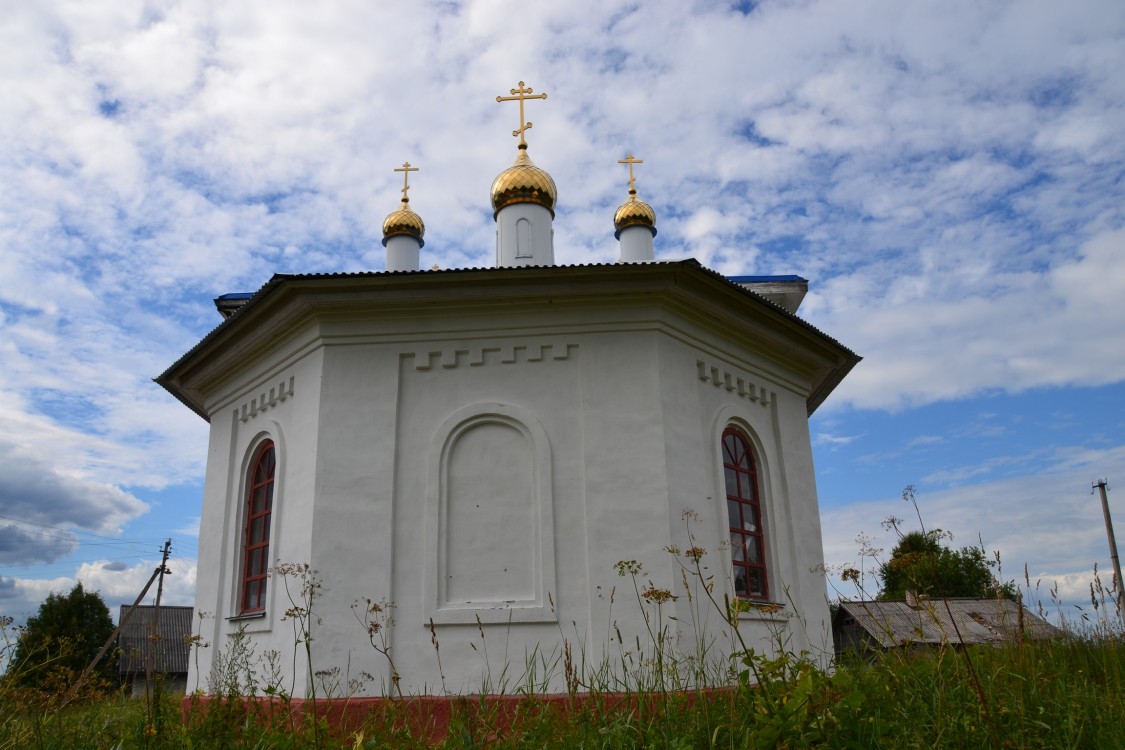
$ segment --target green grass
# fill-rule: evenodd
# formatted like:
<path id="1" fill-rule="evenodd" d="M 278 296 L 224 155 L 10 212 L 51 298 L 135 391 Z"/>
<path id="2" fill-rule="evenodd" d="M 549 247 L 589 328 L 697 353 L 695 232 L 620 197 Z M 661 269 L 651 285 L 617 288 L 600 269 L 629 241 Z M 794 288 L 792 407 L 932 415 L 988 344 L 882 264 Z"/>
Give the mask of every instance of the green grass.
<path id="1" fill-rule="evenodd" d="M 157 694 L 134 701 L 88 684 L 71 694 L 68 675 L 49 660 L 37 667 L 39 690 L 23 687 L 15 664 L 0 681 L 0 749 L 75 750 L 159 750 L 175 748 L 317 749 L 523 748 L 864 748 L 1125 748 L 1125 636 L 1119 623 L 1083 615 L 1062 639 L 1008 644 L 888 651 L 871 660 L 845 657 L 826 672 L 811 657 L 786 654 L 772 659 L 742 646 L 728 664 L 698 644 L 693 654 L 673 653 L 660 609 L 670 592 L 640 585 L 645 575 L 636 562 L 622 561 L 618 574 L 631 580 L 651 639 L 619 664 L 575 668 L 570 649 L 530 670 L 525 686 L 507 683 L 508 667 L 494 683 L 524 697 L 504 703 L 470 695 L 453 698 L 448 733 L 436 738 L 417 721 L 422 700 L 400 695 L 398 682 L 383 687 L 390 696 L 345 730 L 332 726 L 325 716 L 357 690 L 329 679 L 305 706 L 303 719 L 290 709 L 292 689 L 267 665 L 282 656 L 272 651 L 265 668 L 241 633 L 214 660 L 207 688 L 217 695 L 182 719 L 180 697 Z M 336 670 L 313 670 L 311 644 L 319 579 L 308 566 L 292 567 L 291 608 L 285 617 L 294 623 L 294 653 L 308 660 L 309 672 L 337 675 Z M 697 547 L 682 553 L 687 603 L 718 609 L 738 637 L 738 602 L 716 600 L 709 586 L 687 586 L 687 577 L 707 584 Z M 393 604 L 364 600 L 356 618 L 395 675 L 387 634 L 394 627 Z M 562 701 L 539 697 L 550 680 L 565 684 L 576 700 Z M 0 658 L 10 653 L 14 642 L 0 617 Z M 1106 612 L 1104 590 L 1100 601 L 1091 589 L 1095 615 Z M 730 684 L 726 689 L 698 690 L 695 685 Z M 241 695 L 268 695 L 271 702 L 241 699 Z"/>
<path id="2" fill-rule="evenodd" d="M 829 675 L 794 657 L 770 660 L 754 657 L 763 684 L 710 693 L 632 692 L 624 696 L 598 695 L 566 711 L 530 697 L 520 703 L 512 715 L 471 696 L 455 701 L 449 734 L 435 746 L 443 748 L 916 748 L 1125 748 L 1125 645 L 1120 637 L 1099 636 L 1005 646 L 885 654 L 872 664 L 858 660 L 842 663 Z M 150 703 L 109 695 L 60 706 L 51 695 L 0 686 L 0 748 L 120 749 L 133 748 L 430 748 L 429 737 L 410 733 L 402 721 L 408 700 L 386 703 L 358 729 L 333 734 L 324 722 L 300 724 L 279 713 L 270 717 L 239 702 L 219 703 L 181 723 L 179 698 L 166 697 Z"/>

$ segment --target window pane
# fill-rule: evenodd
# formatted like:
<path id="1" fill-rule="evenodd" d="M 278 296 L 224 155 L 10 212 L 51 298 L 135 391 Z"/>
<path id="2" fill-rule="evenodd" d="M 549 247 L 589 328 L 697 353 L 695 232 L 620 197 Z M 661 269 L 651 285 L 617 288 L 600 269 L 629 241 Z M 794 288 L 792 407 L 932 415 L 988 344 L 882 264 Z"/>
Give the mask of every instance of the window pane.
<path id="1" fill-rule="evenodd" d="M 260 516 L 251 520 L 251 526 L 248 537 L 249 544 L 256 544 L 263 541 L 263 524 L 264 518 Z"/>
<path id="2" fill-rule="evenodd" d="M 737 495 L 738 493 L 737 474 L 735 470 L 728 467 L 724 469 L 726 494 L 731 495 Z"/>
<path id="3" fill-rule="evenodd" d="M 251 509 L 251 514 L 256 515 L 262 513 L 265 509 L 265 501 L 267 488 L 263 486 L 255 489 L 252 496 Z"/>
<path id="4" fill-rule="evenodd" d="M 273 489 L 273 484 L 272 480 L 265 488 L 265 500 L 264 507 L 265 511 L 269 511 L 272 507 Z"/>
<path id="5" fill-rule="evenodd" d="M 728 507 L 728 516 L 729 526 L 734 529 L 741 528 L 740 503 L 736 501 L 728 499 L 727 503 Z"/>
<path id="6" fill-rule="evenodd" d="M 246 569 L 246 576 L 252 576 L 259 575 L 259 570 L 261 566 L 262 552 L 261 548 L 256 548 L 249 551 Z"/>
<path id="7" fill-rule="evenodd" d="M 762 578 L 761 571 L 756 569 L 749 569 L 748 571 L 749 577 L 749 595 L 754 596 L 764 596 L 764 590 L 762 584 Z"/>
<path id="8" fill-rule="evenodd" d="M 746 545 L 747 561 L 754 563 L 761 563 L 760 540 L 756 537 L 749 537 L 745 539 Z"/>
<path id="9" fill-rule="evenodd" d="M 729 464 L 735 464 L 735 439 L 731 434 L 723 437 L 723 445 L 724 463 Z"/>
<path id="10" fill-rule="evenodd" d="M 745 561 L 745 550 L 742 535 L 731 533 L 731 547 L 732 559 L 736 562 Z"/>
<path id="11" fill-rule="evenodd" d="M 244 608 L 249 609 L 254 609 L 258 608 L 259 594 L 259 581 L 247 581 L 244 600 Z"/>
<path id="12" fill-rule="evenodd" d="M 747 500 L 757 500 L 757 490 L 755 478 L 752 473 L 740 474 L 741 486 L 740 484 L 741 497 Z"/>
<path id="13" fill-rule="evenodd" d="M 754 532 L 758 530 L 757 519 L 757 513 L 756 508 L 749 504 L 743 504 L 743 517 L 744 529 L 747 531 Z"/>
<path id="14" fill-rule="evenodd" d="M 734 574 L 734 584 L 735 594 L 738 596 L 744 596 L 748 595 L 746 576 L 746 570 L 740 567 L 735 569 Z"/>

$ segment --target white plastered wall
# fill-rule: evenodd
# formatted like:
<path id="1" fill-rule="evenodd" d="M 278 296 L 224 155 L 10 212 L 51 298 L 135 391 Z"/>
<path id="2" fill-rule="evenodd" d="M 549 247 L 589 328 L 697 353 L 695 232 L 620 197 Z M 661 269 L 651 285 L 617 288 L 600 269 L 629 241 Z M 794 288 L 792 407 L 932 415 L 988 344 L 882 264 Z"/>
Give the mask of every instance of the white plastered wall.
<path id="1" fill-rule="evenodd" d="M 546 689 L 563 689 L 561 662 L 564 640 L 594 668 L 605 659 L 616 664 L 648 633 L 638 602 L 630 579 L 616 574 L 616 562 L 634 559 L 647 571 L 638 582 L 668 589 L 681 597 L 661 607 L 674 647 L 687 654 L 703 642 L 725 651 L 737 643 L 717 612 L 695 592 L 691 602 L 669 545 L 690 546 L 682 511 L 692 509 L 691 529 L 721 592 L 730 567 L 718 439 L 725 424 L 737 423 L 749 433 L 760 459 L 771 593 L 782 609 L 774 615 L 754 608 L 743 616 L 740 631 L 747 645 L 768 650 L 779 643 L 797 651 L 829 645 L 823 578 L 808 571 L 823 559 L 802 380 L 769 360 L 667 310 L 654 307 L 613 312 L 585 309 L 465 316 L 462 310 L 414 321 L 347 319 L 289 345 L 216 399 L 200 546 L 198 608 L 215 613 L 212 649 L 223 647 L 240 625 L 253 635 L 256 653 L 274 648 L 290 655 L 294 634 L 280 616 L 289 605 L 275 579 L 271 583 L 266 616 L 234 621 L 242 474 L 253 441 L 268 433 L 279 442 L 279 470 L 271 557 L 287 562 L 309 562 L 322 576 L 313 668 L 374 675 L 367 693 L 390 691 L 390 662 L 372 648 L 351 604 L 368 599 L 395 603 L 388 641 L 404 693 L 514 690 L 547 672 Z M 490 415 L 512 420 L 514 430 L 527 429 L 529 448 L 510 451 L 532 462 L 536 488 L 525 527 L 538 539 L 512 550 L 512 565 L 531 565 L 532 594 L 500 575 L 495 592 L 473 587 L 474 604 L 443 598 L 437 576 L 457 574 L 440 560 L 449 543 L 442 526 L 441 456 L 451 434 L 468 421 Z M 243 422 L 241 409 L 265 389 L 293 378 L 292 394 Z M 504 550 L 488 549 L 486 563 L 504 565 Z M 300 694 L 308 679 L 301 659 L 294 682 Z M 509 335 L 479 335 L 469 329 L 500 330 L 507 325 Z M 200 660 L 200 673 L 207 674 L 213 652 Z M 487 472 L 472 481 L 487 489 Z"/>

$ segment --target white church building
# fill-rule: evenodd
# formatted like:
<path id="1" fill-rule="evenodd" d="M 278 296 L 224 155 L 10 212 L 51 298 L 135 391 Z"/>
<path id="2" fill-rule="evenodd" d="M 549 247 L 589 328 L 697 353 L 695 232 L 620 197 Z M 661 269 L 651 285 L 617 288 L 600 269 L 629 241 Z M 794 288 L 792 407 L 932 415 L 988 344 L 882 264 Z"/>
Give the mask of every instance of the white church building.
<path id="1" fill-rule="evenodd" d="M 385 220 L 386 272 L 275 276 L 256 292 L 215 300 L 226 319 L 156 380 L 210 424 L 195 605 L 209 649 L 202 650 L 187 684 L 205 686 L 214 661 L 241 631 L 259 656 L 274 649 L 300 697 L 321 669 L 374 675 L 368 693 L 389 692 L 395 682 L 403 694 L 516 691 L 530 681 L 557 692 L 609 667 L 624 682 L 649 669 L 657 647 L 682 671 L 701 653 L 721 667 L 742 643 L 769 654 L 779 648 L 831 655 L 832 645 L 808 418 L 860 358 L 795 315 L 807 282 L 796 277 L 723 277 L 692 260 L 655 261 L 655 211 L 637 198 L 630 157 L 629 197 L 613 217 L 621 257 L 605 265 L 557 266 L 553 246 L 555 182 L 528 157 L 523 107 L 532 92 L 521 84 L 508 99 L 521 103 L 518 156 L 493 182 L 491 197 L 497 229 L 495 268 L 420 270 L 425 224 L 409 205 L 406 163 L 402 206 Z M 280 563 L 308 563 L 319 575 L 311 659 L 292 659 L 294 636 L 284 581 L 270 571 Z M 374 643 L 358 618 L 368 599 L 389 604 Z"/>

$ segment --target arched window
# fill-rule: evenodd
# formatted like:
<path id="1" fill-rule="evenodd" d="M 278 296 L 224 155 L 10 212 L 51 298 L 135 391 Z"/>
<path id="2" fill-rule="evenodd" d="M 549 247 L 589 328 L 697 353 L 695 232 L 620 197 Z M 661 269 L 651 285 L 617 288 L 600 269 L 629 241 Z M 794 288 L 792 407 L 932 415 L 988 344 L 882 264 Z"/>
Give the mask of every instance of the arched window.
<path id="1" fill-rule="evenodd" d="M 519 258 L 532 257 L 533 255 L 531 248 L 531 224 L 529 220 L 525 218 L 520 218 L 516 223 L 517 250 L 516 257 Z"/>
<path id="2" fill-rule="evenodd" d="M 769 597 L 766 566 L 766 555 L 757 470 L 748 438 L 736 427 L 727 427 L 722 436 L 723 462 L 731 547 L 733 575 L 735 594 L 740 597 L 765 600 Z"/>
<path id="3" fill-rule="evenodd" d="M 243 556 L 240 613 L 250 613 L 264 610 L 269 562 L 269 545 L 276 465 L 275 447 L 273 441 L 265 441 L 256 451 L 248 473 L 246 501 L 246 520 L 243 538 Z"/>

